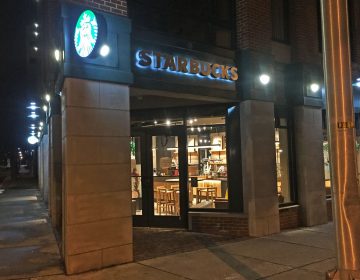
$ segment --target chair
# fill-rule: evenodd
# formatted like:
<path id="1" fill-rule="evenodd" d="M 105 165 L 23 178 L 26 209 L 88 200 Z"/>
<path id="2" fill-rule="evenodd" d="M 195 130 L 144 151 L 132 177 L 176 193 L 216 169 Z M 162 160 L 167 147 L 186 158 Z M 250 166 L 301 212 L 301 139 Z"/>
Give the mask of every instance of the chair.
<path id="1" fill-rule="evenodd" d="M 217 188 L 215 187 L 203 187 L 201 188 L 197 188 L 197 203 L 200 203 L 205 196 L 205 201 L 214 200 L 217 196 L 216 197 Z"/>
<path id="2" fill-rule="evenodd" d="M 158 215 L 161 215 L 162 212 L 167 213 L 167 206 L 168 208 L 167 201 L 167 191 L 163 186 L 162 188 L 158 187 L 156 191 L 154 189 L 154 199 L 156 202 L 157 209 Z"/>
<path id="3" fill-rule="evenodd" d="M 178 202 L 179 190 L 169 189 L 171 190 L 167 190 L 167 209 L 169 214 L 171 214 L 176 215 L 178 211 L 177 209 L 178 207 Z"/>
<path id="4" fill-rule="evenodd" d="M 179 185 L 171 185 L 170 188 L 173 189 L 179 189 Z"/>

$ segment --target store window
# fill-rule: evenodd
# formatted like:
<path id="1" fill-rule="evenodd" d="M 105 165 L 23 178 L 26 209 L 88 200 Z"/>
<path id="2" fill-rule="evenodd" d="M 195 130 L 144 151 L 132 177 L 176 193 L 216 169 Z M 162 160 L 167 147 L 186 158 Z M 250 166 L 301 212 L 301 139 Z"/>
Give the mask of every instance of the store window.
<path id="1" fill-rule="evenodd" d="M 292 202 L 291 187 L 290 181 L 289 158 L 289 141 L 287 123 L 287 119 L 281 117 L 277 126 L 275 129 L 275 139 L 276 161 L 277 185 L 278 200 L 280 204 L 284 203 L 288 203 Z"/>
<path id="2" fill-rule="evenodd" d="M 131 181 L 132 203 L 132 215 L 142 215 L 142 195 L 141 174 L 142 170 L 141 169 L 140 143 L 140 137 L 131 137 L 130 144 L 131 166 Z"/>
<path id="3" fill-rule="evenodd" d="M 187 138 L 188 160 L 188 171 L 189 183 L 188 187 L 189 193 L 189 208 L 194 208 L 198 209 L 203 208 L 228 209 L 228 191 L 227 168 L 226 141 L 225 117 L 207 117 L 205 118 L 195 118 L 187 121 Z"/>
<path id="4" fill-rule="evenodd" d="M 323 110 L 323 149 L 324 165 L 324 169 L 325 185 L 326 195 L 328 198 L 331 197 L 331 179 L 330 166 L 331 168 L 330 159 L 330 149 L 329 142 L 327 137 L 326 122 L 326 112 L 327 111 Z M 355 126 L 356 130 L 355 147 L 356 154 L 357 168 L 357 177 L 360 178 L 360 135 L 359 137 L 360 131 L 360 115 L 359 113 L 355 113 Z"/>
<path id="5" fill-rule="evenodd" d="M 330 166 L 329 148 L 329 144 L 325 135 L 323 143 L 323 148 L 324 166 L 324 172 L 325 182 L 326 196 L 329 197 L 331 196 L 331 185 Z"/>
<path id="6" fill-rule="evenodd" d="M 180 178 L 179 169 L 179 153 L 178 136 L 170 136 L 162 135 L 160 136 L 152 136 L 152 151 L 153 181 L 154 203 L 154 215 L 159 216 L 163 215 L 180 216 L 180 191 L 179 182 Z"/>

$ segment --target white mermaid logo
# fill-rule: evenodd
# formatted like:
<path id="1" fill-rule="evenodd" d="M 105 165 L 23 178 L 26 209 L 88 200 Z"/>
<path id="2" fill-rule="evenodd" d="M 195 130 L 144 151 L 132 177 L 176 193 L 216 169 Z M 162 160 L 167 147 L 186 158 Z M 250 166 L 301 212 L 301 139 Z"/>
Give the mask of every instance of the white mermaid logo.
<path id="1" fill-rule="evenodd" d="M 74 38 L 75 48 L 78 55 L 82 57 L 86 57 L 90 55 L 94 48 L 97 40 L 98 30 L 98 25 L 95 14 L 89 10 L 85 10 L 80 16 L 78 20 L 76 25 Z"/>

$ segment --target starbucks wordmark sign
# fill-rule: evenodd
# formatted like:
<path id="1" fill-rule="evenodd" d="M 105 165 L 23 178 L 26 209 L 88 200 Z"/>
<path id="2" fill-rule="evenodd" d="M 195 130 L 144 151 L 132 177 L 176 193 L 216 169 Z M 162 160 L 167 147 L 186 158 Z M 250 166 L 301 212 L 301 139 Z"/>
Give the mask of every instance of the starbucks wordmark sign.
<path id="1" fill-rule="evenodd" d="M 74 36 L 74 43 L 77 54 L 81 57 L 85 58 L 89 56 L 95 48 L 98 37 L 98 22 L 96 17 L 94 13 L 90 10 L 85 10 L 79 17 L 76 24 Z"/>

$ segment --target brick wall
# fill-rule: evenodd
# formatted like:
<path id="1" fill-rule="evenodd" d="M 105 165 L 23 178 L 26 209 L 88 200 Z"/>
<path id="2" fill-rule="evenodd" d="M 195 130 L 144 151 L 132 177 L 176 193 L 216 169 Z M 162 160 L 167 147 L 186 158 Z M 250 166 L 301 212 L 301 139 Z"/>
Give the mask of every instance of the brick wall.
<path id="1" fill-rule="evenodd" d="M 349 21 L 350 25 L 349 27 L 351 31 L 351 43 L 352 61 L 358 63 L 360 63 L 360 33 L 359 35 L 360 27 L 360 20 L 358 16 L 360 12 L 360 2 L 357 0 L 349 0 L 349 16 L 350 20 Z"/>
<path id="2" fill-rule="evenodd" d="M 236 15 L 237 49 L 250 49 L 266 53 L 271 53 L 271 38 L 272 34 L 271 19 L 271 0 L 238 0 L 236 3 Z"/>
<path id="3" fill-rule="evenodd" d="M 217 213 L 196 213 L 192 212 L 194 213 L 189 213 L 189 229 L 192 231 L 213 234 L 230 236 L 235 237 L 241 237 L 248 236 L 248 219 L 245 215 L 239 214 Z"/>
<path id="4" fill-rule="evenodd" d="M 289 1 L 290 5 L 290 40 L 292 48 L 292 60 L 296 62 L 314 64 L 321 65 L 321 56 L 319 50 L 319 36 L 321 36 L 318 31 L 318 17 L 317 0 L 297 0 L 295 1 Z"/>
<path id="5" fill-rule="evenodd" d="M 297 205 L 288 207 L 281 208 L 279 209 L 280 223 L 280 229 L 283 230 L 288 229 L 297 228 L 301 226 L 300 209 L 300 205 Z"/>
<path id="6" fill-rule="evenodd" d="M 123 16 L 127 16 L 128 15 L 127 8 L 127 1 L 125 0 L 68 0 L 68 2 L 84 5 L 89 7 L 94 8 L 107 12 L 109 12 Z"/>

